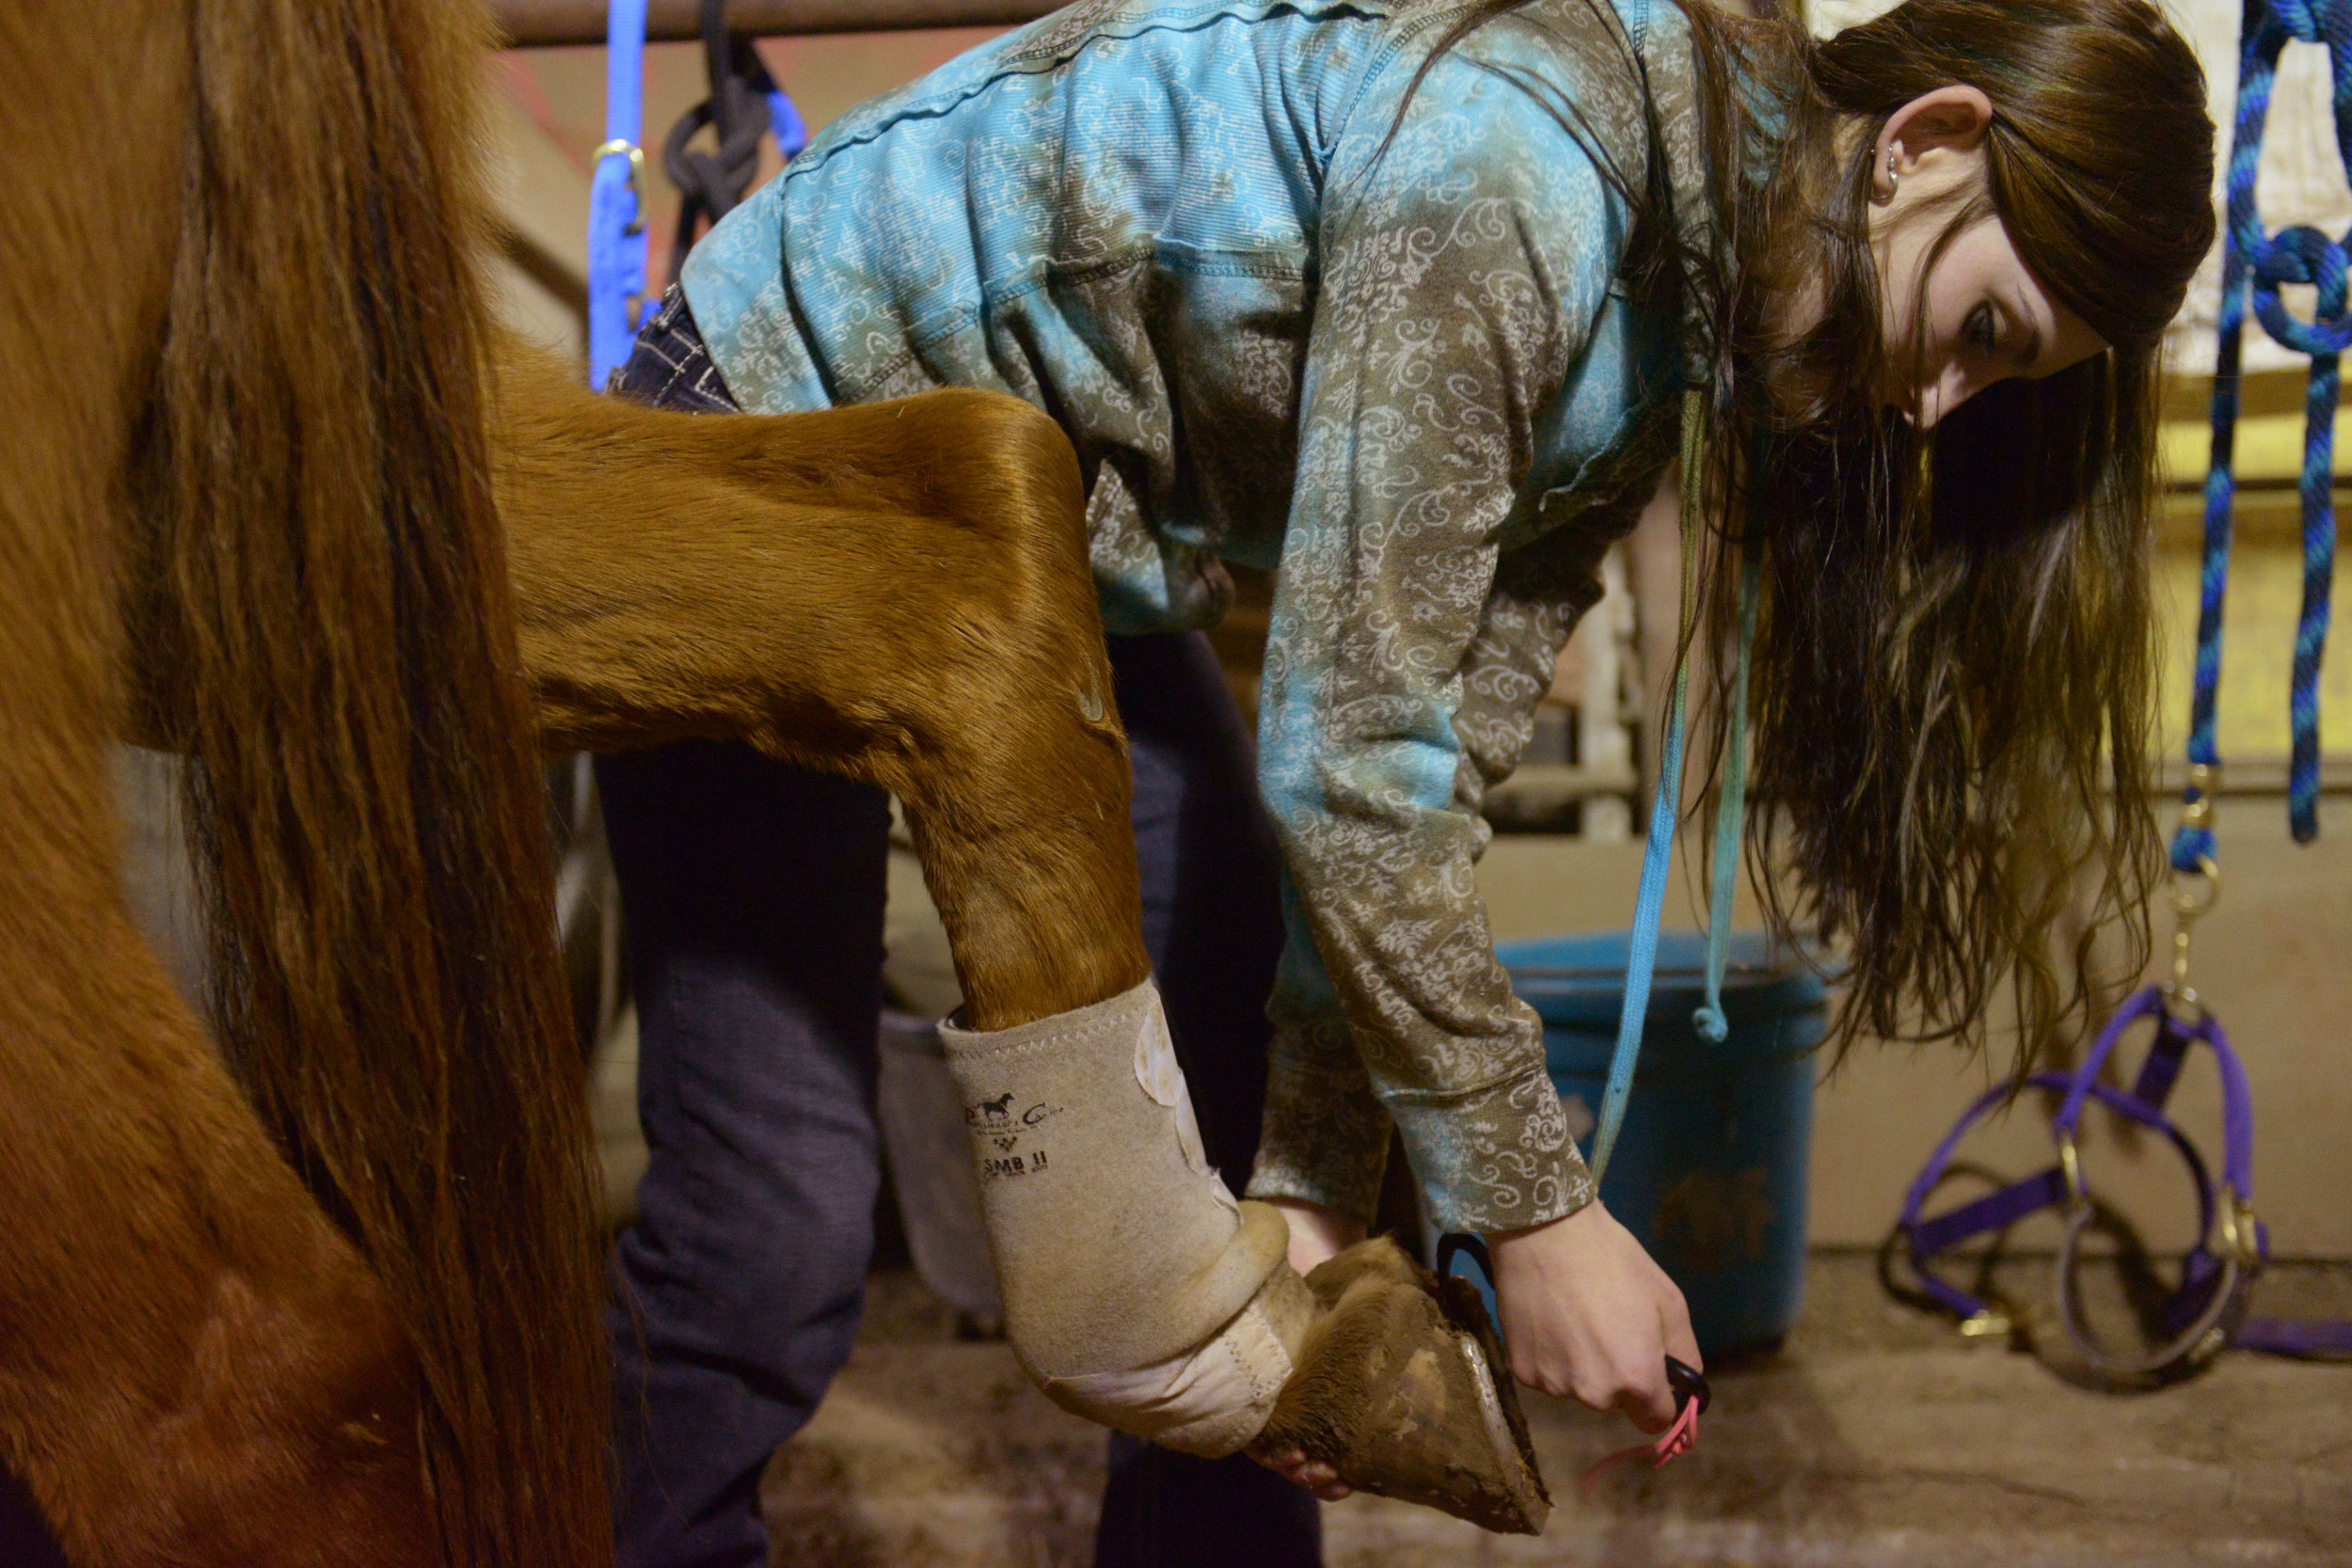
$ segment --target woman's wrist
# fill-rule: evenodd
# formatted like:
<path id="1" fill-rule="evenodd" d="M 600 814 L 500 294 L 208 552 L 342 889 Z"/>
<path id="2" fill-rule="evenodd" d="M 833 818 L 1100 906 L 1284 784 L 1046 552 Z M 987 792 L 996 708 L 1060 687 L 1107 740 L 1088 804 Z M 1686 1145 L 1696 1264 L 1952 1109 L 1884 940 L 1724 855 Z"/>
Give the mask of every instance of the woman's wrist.
<path id="1" fill-rule="evenodd" d="M 1556 1229 L 1568 1227 L 1581 1218 L 1606 1212 L 1596 1195 L 1588 1195 L 1583 1200 L 1565 1212 L 1530 1226 L 1483 1233 L 1490 1252 L 1500 1260 L 1504 1255 L 1524 1249 L 1524 1244 L 1546 1238 Z"/>

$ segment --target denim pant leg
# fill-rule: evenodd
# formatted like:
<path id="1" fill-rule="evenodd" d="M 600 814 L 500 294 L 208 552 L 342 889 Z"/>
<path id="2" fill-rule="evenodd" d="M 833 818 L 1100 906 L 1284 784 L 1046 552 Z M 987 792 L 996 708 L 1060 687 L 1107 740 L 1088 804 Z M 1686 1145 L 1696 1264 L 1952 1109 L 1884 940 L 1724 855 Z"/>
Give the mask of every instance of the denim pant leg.
<path id="1" fill-rule="evenodd" d="M 598 778 L 627 916 L 628 958 L 641 1034 L 639 1106 L 651 1159 L 639 1193 L 640 1217 L 615 1245 L 616 1522 L 623 1568 L 757 1568 L 768 1557 L 756 1490 L 769 1457 L 809 1418 L 854 1341 L 869 1255 L 880 1164 L 874 1110 L 887 802 L 877 789 L 787 768 L 737 745 L 691 743 L 598 760 Z"/>
<path id="2" fill-rule="evenodd" d="M 4 1466 L 0 1466 L 0 1563 L 11 1568 L 71 1568 L 28 1488 Z"/>
<path id="3" fill-rule="evenodd" d="M 1144 935 L 1210 1158 L 1237 1195 L 1250 1175 L 1266 1082 L 1267 1003 L 1283 940 L 1279 900 L 1279 849 L 1258 800 L 1252 743 L 1205 635 L 1109 638 L 1117 700 L 1130 741 Z M 1322 1561 L 1319 1504 L 1242 1454 L 1209 1462 L 1114 1433 L 1097 1542 L 1097 1568 L 1313 1568 Z"/>

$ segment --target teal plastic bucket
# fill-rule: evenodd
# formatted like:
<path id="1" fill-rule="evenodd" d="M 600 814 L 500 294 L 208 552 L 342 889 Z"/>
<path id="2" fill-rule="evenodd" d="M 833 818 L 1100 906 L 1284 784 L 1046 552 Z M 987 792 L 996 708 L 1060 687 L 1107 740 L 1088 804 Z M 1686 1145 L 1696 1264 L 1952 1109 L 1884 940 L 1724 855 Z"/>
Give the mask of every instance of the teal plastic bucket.
<path id="1" fill-rule="evenodd" d="M 1757 932 L 1734 936 L 1722 996 L 1729 1037 L 1718 1046 L 1698 1036 L 1692 1016 L 1704 1000 L 1704 936 L 1692 932 L 1662 934 L 1636 1081 L 1600 1194 L 1610 1212 L 1636 1236 L 1684 1291 L 1701 1351 L 1709 1357 L 1775 1346 L 1793 1324 L 1803 1298 L 1808 1158 L 1815 1069 L 1810 1053 L 1826 1031 L 1826 989 L 1818 974 Z M 1581 1146 L 1588 1151 L 1613 1052 L 1623 1001 L 1630 935 L 1623 932 L 1498 944 L 1498 953 L 1519 993 L 1543 1018 L 1549 1069 Z"/>

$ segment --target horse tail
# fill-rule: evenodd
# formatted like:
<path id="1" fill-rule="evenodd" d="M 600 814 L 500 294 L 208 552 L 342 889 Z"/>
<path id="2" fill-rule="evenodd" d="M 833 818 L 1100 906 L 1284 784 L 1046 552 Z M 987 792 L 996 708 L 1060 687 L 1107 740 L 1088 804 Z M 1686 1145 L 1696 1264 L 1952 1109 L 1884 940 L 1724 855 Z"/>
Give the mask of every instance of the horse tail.
<path id="1" fill-rule="evenodd" d="M 520 1568 L 609 1561 L 608 1399 L 581 1073 L 554 947 L 542 786 L 521 678 L 486 448 L 487 311 L 475 271 L 482 231 L 477 86 L 489 31 L 462 6 L 405 0 L 195 0 L 196 72 L 182 224 L 151 442 L 154 591 L 169 628 L 158 721 L 191 757 L 191 816 L 215 915 L 217 1021 L 233 1067 L 288 1157 L 375 1269 L 417 1354 L 424 1479 L 453 1563 Z"/>

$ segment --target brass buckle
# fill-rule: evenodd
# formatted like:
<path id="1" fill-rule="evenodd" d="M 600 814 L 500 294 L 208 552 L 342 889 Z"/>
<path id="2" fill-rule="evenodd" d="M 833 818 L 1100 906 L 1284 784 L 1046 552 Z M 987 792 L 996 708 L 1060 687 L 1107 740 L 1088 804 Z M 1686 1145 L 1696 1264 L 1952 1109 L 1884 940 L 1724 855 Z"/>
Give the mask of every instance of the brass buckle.
<path id="1" fill-rule="evenodd" d="M 2219 766 L 2198 763 L 2189 765 L 2182 821 L 2183 826 L 2193 830 L 2210 831 L 2214 814 L 2213 801 L 2221 778 Z"/>
<path id="2" fill-rule="evenodd" d="M 2194 876 L 2203 881 L 2202 896 L 2188 882 L 2187 876 L 2175 870 L 2171 875 L 2169 899 L 2175 919 L 2170 979 L 2162 987 L 2168 1011 L 2178 1021 L 2192 1025 L 2201 1022 L 2205 1012 L 2201 999 L 2188 983 L 2191 939 L 2195 923 L 2217 907 L 2221 888 L 2219 869 L 2212 857 L 2200 855 Z M 2209 821 L 2210 797 L 2202 797 L 2183 816 L 2188 826 L 2197 826 L 2201 811 Z"/>
<path id="3" fill-rule="evenodd" d="M 2253 1207 L 2224 1182 L 2216 1191 L 2216 1235 L 2219 1244 L 2246 1267 L 2257 1267 L 2262 1262 L 2259 1227 Z"/>
<path id="4" fill-rule="evenodd" d="M 1957 1324 L 1959 1335 L 1968 1338 L 2004 1338 L 2011 1336 L 2013 1324 L 2008 1315 L 1989 1307 Z"/>
<path id="5" fill-rule="evenodd" d="M 624 236 L 634 236 L 644 231 L 644 199 L 642 187 L 644 158 L 643 148 L 623 138 L 614 138 L 600 144 L 592 156 L 592 169 L 599 167 L 606 157 L 625 153 L 629 161 L 628 185 L 634 201 L 634 210 L 630 224 L 623 230 Z"/>
<path id="6" fill-rule="evenodd" d="M 2069 1129 L 2055 1133 L 2061 1175 L 2068 1195 L 2070 1210 L 2081 1210 L 2090 1202 L 2083 1178 L 2078 1148 L 2074 1132 Z"/>

